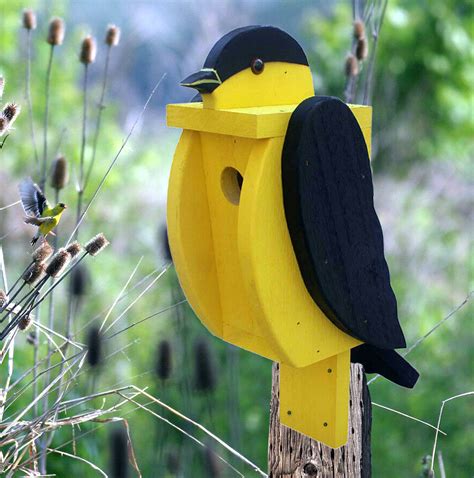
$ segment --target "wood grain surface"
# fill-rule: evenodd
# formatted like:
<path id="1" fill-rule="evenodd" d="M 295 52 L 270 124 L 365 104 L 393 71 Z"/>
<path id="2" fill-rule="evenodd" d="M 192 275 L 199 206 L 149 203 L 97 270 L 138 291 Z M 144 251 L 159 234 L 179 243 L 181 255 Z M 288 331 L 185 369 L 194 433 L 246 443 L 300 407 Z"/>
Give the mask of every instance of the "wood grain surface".
<path id="1" fill-rule="evenodd" d="M 272 393 L 270 409 L 270 424 L 268 457 L 269 461 L 269 478 L 370 478 L 371 474 L 371 400 L 362 366 L 358 364 L 351 365 L 350 407 L 348 442 L 345 446 L 335 449 L 326 446 L 281 424 L 279 418 L 279 365 L 274 362 L 272 374 Z"/>

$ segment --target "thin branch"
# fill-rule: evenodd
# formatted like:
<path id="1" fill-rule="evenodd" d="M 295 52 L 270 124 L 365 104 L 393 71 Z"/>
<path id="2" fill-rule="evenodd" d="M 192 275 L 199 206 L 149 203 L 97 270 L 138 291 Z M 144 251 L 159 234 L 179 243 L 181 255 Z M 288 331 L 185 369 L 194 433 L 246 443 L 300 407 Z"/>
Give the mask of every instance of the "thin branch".
<path id="1" fill-rule="evenodd" d="M 19 200 L 6 206 L 0 207 L 0 211 L 3 211 L 11 207 L 21 204 L 21 201 Z"/>
<path id="2" fill-rule="evenodd" d="M 8 370 L 3 392 L 0 398 L 0 423 L 3 419 L 4 407 L 14 368 L 14 362 L 15 342 L 13 337 L 8 348 Z M 5 267 L 4 257 L 3 253 L 3 249 L 0 244 L 0 270 L 2 278 L 3 285 L 5 290 L 8 290 L 8 285 Z"/>
<path id="3" fill-rule="evenodd" d="M 102 114 L 105 107 L 104 102 L 108 76 L 109 64 L 111 49 L 111 45 L 108 45 L 107 48 L 103 78 L 101 94 L 98 107 L 98 112 L 94 136 L 93 142 L 92 157 L 87 170 L 83 187 L 86 189 L 89 182 L 90 176 L 95 162 L 98 142 L 101 125 Z"/>
<path id="4" fill-rule="evenodd" d="M 173 304 L 150 315 L 140 320 L 135 322 L 120 330 L 104 338 L 106 340 L 112 339 L 114 337 L 143 322 L 150 319 L 162 314 L 187 302 L 185 299 L 175 304 Z"/>
<path id="5" fill-rule="evenodd" d="M 380 34 L 381 29 L 385 15 L 386 9 L 388 4 L 388 0 L 384 0 L 381 12 L 376 24 L 374 19 L 374 27 L 372 33 L 373 40 L 366 81 L 365 82 L 364 89 L 363 104 L 365 105 L 369 104 L 371 100 L 372 90 L 373 76 L 375 68 L 376 55 L 376 51 Z"/>
<path id="6" fill-rule="evenodd" d="M 168 265 L 155 279 L 153 279 L 150 283 L 125 309 L 105 330 L 104 333 L 107 333 L 125 314 L 141 299 L 143 295 L 147 293 L 155 284 L 167 271 L 169 267 Z"/>
<path id="7" fill-rule="evenodd" d="M 80 219 L 82 211 L 82 205 L 84 190 L 84 161 L 86 141 L 87 115 L 88 82 L 88 64 L 84 64 L 83 92 L 83 105 L 82 126 L 81 143 L 80 154 L 79 173 L 77 197 L 77 205 L 76 226 Z M 77 239 L 79 228 L 76 228 L 74 237 Z"/>
<path id="8" fill-rule="evenodd" d="M 34 126 L 33 108 L 32 104 L 31 89 L 31 40 L 32 30 L 27 29 L 27 57 L 26 61 L 25 82 L 25 95 L 28 111 L 31 138 L 32 142 L 33 151 L 38 174 L 40 173 L 39 168 L 39 158 L 37 148 L 35 131 Z"/>
<path id="9" fill-rule="evenodd" d="M 400 415 L 404 417 L 423 424 L 433 429 L 437 432 L 439 432 L 444 435 L 448 435 L 443 431 L 441 430 L 429 423 L 417 418 L 399 411 L 383 405 L 374 402 L 371 404 L 380 408 L 394 413 Z"/>
<path id="10" fill-rule="evenodd" d="M 55 453 L 78 460 L 87 464 L 92 468 L 97 471 L 103 476 L 107 478 L 108 476 L 103 470 L 93 463 L 79 456 L 62 451 L 51 448 L 47 448 L 47 451 Z"/>
<path id="11" fill-rule="evenodd" d="M 466 297 L 462 303 L 461 303 L 445 317 L 438 322 L 426 333 L 418 339 L 408 348 L 406 352 L 401 355 L 405 357 L 423 342 L 435 331 L 445 322 L 452 317 L 470 301 L 474 293 L 472 290 Z M 372 379 L 368 381 L 367 385 L 369 385 L 379 378 L 381 374 L 376 374 Z"/>
<path id="12" fill-rule="evenodd" d="M 40 187 L 43 191 L 46 181 L 47 168 L 48 150 L 48 135 L 49 113 L 50 92 L 51 78 L 53 59 L 54 55 L 55 45 L 51 45 L 50 50 L 47 69 L 46 75 L 45 90 L 45 104 L 44 121 L 43 144 L 43 153 L 41 175 L 40 183 Z"/>
<path id="13" fill-rule="evenodd" d="M 474 391 L 470 391 L 472 392 L 467 392 L 450 397 L 447 399 L 443 400 L 440 409 L 437 425 L 437 429 L 439 430 L 440 425 L 445 404 L 451 401 L 468 396 L 474 395 Z M 434 461 L 435 457 L 438 438 L 438 430 L 436 433 L 431 456 L 431 465 L 430 469 L 432 473 L 434 470 Z"/>
<path id="14" fill-rule="evenodd" d="M 204 443 L 200 441 L 192 435 L 176 425 L 169 420 L 136 401 L 123 395 L 120 392 L 119 394 L 131 402 L 135 404 L 139 408 L 146 411 L 152 415 L 158 418 L 175 429 L 189 438 L 199 445 L 204 448 L 208 448 Z M 210 450 L 212 454 L 213 454 L 241 477 L 244 477 L 244 475 L 238 471 L 238 470 L 222 457 L 211 449 Z"/>
<path id="15" fill-rule="evenodd" d="M 237 451 L 225 442 L 202 425 L 179 412 L 170 406 L 149 394 L 145 390 L 135 386 L 132 386 L 133 389 L 140 392 L 144 396 L 153 401 L 170 412 L 184 420 L 197 428 L 202 431 L 226 449 L 233 455 L 240 460 L 245 463 L 249 466 L 253 468 L 253 470 L 261 476 L 268 478 L 268 475 L 262 471 L 259 467 Z"/>
<path id="16" fill-rule="evenodd" d="M 114 309 L 118 302 L 119 302 L 130 283 L 137 271 L 143 259 L 143 255 L 139 260 L 137 264 L 132 272 L 129 277 L 127 281 L 124 285 L 120 292 L 116 297 L 106 314 L 100 326 L 99 331 L 103 331 L 102 330 L 106 323 L 110 315 Z"/>
<path id="17" fill-rule="evenodd" d="M 90 208 L 98 195 L 101 189 L 107 178 L 120 156 L 120 155 L 127 144 L 135 129 L 138 123 L 143 116 L 147 108 L 157 89 L 166 75 L 165 73 L 158 82 L 153 89 L 144 105 L 144 107 L 135 120 L 125 139 L 120 147 L 118 151 L 98 185 L 92 197 L 86 207 L 74 229 L 71 234 L 66 244 L 68 244 L 72 240 Z"/>

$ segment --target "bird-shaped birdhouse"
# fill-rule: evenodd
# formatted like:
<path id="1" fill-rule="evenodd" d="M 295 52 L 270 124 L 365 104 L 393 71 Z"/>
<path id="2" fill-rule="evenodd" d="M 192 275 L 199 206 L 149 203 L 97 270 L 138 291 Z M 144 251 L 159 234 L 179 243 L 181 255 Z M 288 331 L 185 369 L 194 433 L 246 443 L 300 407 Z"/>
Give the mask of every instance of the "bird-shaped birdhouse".
<path id="1" fill-rule="evenodd" d="M 412 387 L 419 374 L 393 350 L 406 345 L 398 320 L 396 302 L 384 256 L 382 231 L 374 207 L 370 163 L 371 107 L 346 104 L 333 97 L 314 96 L 313 80 L 306 56 L 297 41 L 280 29 L 268 26 L 253 26 L 236 29 L 220 39 L 211 50 L 202 69 L 181 83 L 200 92 L 193 103 L 167 105 L 167 125 L 184 129 L 175 153 L 170 177 L 167 215 L 170 247 L 180 282 L 191 307 L 210 332 L 230 343 L 280 363 L 280 420 L 287 426 L 336 448 L 347 440 L 350 369 L 351 360 L 363 363 L 367 372 L 378 372 L 400 385 Z"/>

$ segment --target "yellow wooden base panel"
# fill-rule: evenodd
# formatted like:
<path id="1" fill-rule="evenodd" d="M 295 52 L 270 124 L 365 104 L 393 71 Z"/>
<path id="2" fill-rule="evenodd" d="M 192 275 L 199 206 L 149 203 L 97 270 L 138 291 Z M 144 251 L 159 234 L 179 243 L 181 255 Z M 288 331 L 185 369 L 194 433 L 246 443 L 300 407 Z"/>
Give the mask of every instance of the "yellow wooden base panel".
<path id="1" fill-rule="evenodd" d="M 350 371 L 350 350 L 303 368 L 295 368 L 284 364 L 280 364 L 280 419 L 281 423 L 293 429 L 333 448 L 339 447 L 347 443 L 348 427 L 348 414 Z"/>

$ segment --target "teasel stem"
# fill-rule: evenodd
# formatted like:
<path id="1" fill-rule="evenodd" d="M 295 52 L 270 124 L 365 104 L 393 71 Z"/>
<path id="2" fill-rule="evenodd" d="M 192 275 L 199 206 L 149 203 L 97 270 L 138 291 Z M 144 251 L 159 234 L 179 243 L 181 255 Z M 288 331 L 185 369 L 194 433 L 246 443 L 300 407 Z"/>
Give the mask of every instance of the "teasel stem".
<path id="1" fill-rule="evenodd" d="M 38 175 L 40 174 L 40 167 L 34 125 L 33 110 L 31 92 L 31 43 L 32 29 L 26 29 L 27 41 L 27 53 L 25 87 L 25 96 L 27 104 L 30 127 L 31 138 L 32 142 L 34 156 Z"/>
<path id="2" fill-rule="evenodd" d="M 10 288 L 7 293 L 7 296 L 10 296 L 17 285 L 23 278 L 28 269 L 36 262 L 41 263 L 45 262 L 50 258 L 54 251 L 49 244 L 45 242 L 35 250 L 32 254 L 32 261 L 30 262 L 19 276 L 15 282 Z"/>
<path id="3" fill-rule="evenodd" d="M 101 252 L 109 243 L 103 234 L 99 234 L 86 243 L 84 252 L 63 276 L 70 275 L 73 271 L 88 254 L 94 256 Z M 68 310 L 66 324 L 66 338 L 69 340 L 71 337 L 73 310 L 73 297 L 70 287 L 68 298 Z M 63 386 L 63 375 L 64 363 L 61 363 L 59 375 L 61 376 L 58 388 L 60 394 Z M 69 341 L 64 344 L 63 353 L 66 356 L 69 345 Z"/>
<path id="4" fill-rule="evenodd" d="M 44 278 L 38 281 L 39 277 L 41 276 L 41 272 L 39 270 L 35 280 L 33 281 L 26 280 L 24 275 L 25 275 L 29 268 L 33 266 L 36 262 L 32 262 L 25 270 L 20 277 L 24 282 L 12 297 L 8 296 L 8 300 L 4 303 L 0 309 L 0 313 L 6 312 L 5 316 L 0 319 L 0 323 L 4 321 L 7 316 L 11 313 L 7 308 L 12 305 L 25 307 L 22 304 L 30 298 L 45 282 L 46 278 Z M 26 284 L 32 285 L 34 289 L 30 291 L 24 296 L 16 303 L 13 302 L 16 297 L 21 291 Z M 34 284 L 35 282 L 39 282 L 35 285 Z"/>
<path id="5" fill-rule="evenodd" d="M 7 296 L 9 296 L 11 295 L 13 291 L 20 282 L 21 281 L 24 274 L 28 269 L 34 262 L 33 260 L 23 271 L 19 277 L 18 277 L 14 283 L 7 292 Z M 0 312 L 4 311 L 3 310 L 1 306 L 0 308 Z M 4 320 L 0 320 L 1 323 Z"/>
<path id="6" fill-rule="evenodd" d="M 46 75 L 45 90 L 45 104 L 44 121 L 43 144 L 43 153 L 41 173 L 40 187 L 43 191 L 46 183 L 47 166 L 48 148 L 48 136 L 49 114 L 50 92 L 51 81 L 51 77 L 54 53 L 55 49 L 55 45 L 51 43 Z"/>
<path id="7" fill-rule="evenodd" d="M 104 70 L 101 93 L 99 102 L 98 107 L 98 113 L 96 122 L 94 135 L 93 142 L 92 157 L 89 163 L 83 187 L 86 189 L 88 184 L 93 167 L 95 162 L 98 142 L 100 132 L 102 113 L 105 108 L 105 104 L 104 103 L 107 84 L 109 67 L 111 48 L 112 50 L 112 45 L 107 45 L 105 63 Z"/>
<path id="8" fill-rule="evenodd" d="M 179 369 L 182 375 L 178 378 L 183 400 L 183 408 L 188 416 L 194 416 L 194 411 L 193 403 L 191 399 L 191 392 L 192 388 L 189 364 L 191 360 L 189 354 L 190 350 L 189 337 L 188 322 L 184 316 L 184 310 L 182 305 L 176 307 L 176 327 L 177 335 L 180 339 L 180 343 L 182 352 L 182 365 Z M 186 473 L 193 451 L 188 441 L 182 441 L 180 446 L 182 455 L 183 473 Z M 171 303 L 176 304 L 183 300 L 178 283 L 177 279 L 173 274 L 171 289 Z"/>
<path id="9" fill-rule="evenodd" d="M 76 260 L 72 266 L 68 265 L 70 264 L 70 256 L 65 249 L 58 251 L 53 258 L 46 269 L 46 276 L 38 282 L 30 292 L 23 297 L 17 305 L 21 305 L 26 300 L 26 304 L 21 307 L 26 308 L 30 303 L 32 299 L 35 300 L 50 277 L 58 278 L 43 294 L 36 302 L 33 309 L 38 307 L 87 255 L 96 255 L 90 250 L 86 250 L 83 255 Z M 24 313 L 20 313 L 15 321 L 13 321 L 9 324 L 8 331 L 3 330 L 0 334 L 0 341 L 14 328 L 9 325 L 23 317 Z M 98 237 L 107 243 L 98 251 L 100 252 L 108 243 L 108 242 L 103 235 L 98 235 L 89 242 L 90 243 L 99 242 Z M 69 256 L 60 258 L 61 254 Z"/>
<path id="10" fill-rule="evenodd" d="M 38 416 L 39 410 L 39 400 L 37 400 L 38 394 L 39 379 L 38 375 L 39 361 L 39 348 L 40 342 L 38 337 L 33 344 L 33 388 L 32 390 L 34 406 L 33 410 L 34 412 L 34 416 Z M 42 308 L 38 307 L 36 313 L 36 321 L 40 324 L 40 317 L 41 309 Z"/>
<path id="11" fill-rule="evenodd" d="M 158 343 L 155 372 L 159 380 L 160 386 L 159 392 L 162 399 L 165 403 L 167 400 L 167 384 L 172 372 L 172 352 L 171 343 L 167 340 L 163 340 Z M 164 439 L 164 430 L 163 423 L 157 421 L 156 440 L 158 447 L 158 451 L 156 459 L 156 469 L 158 469 L 162 461 L 165 446 Z M 163 416 L 166 417 L 168 411 L 163 411 Z"/>
<path id="12" fill-rule="evenodd" d="M 363 104 L 367 105 L 371 102 L 373 86 L 373 76 L 375 68 L 376 52 L 380 32 L 385 15 L 388 0 L 384 0 L 381 12 L 376 24 L 375 23 L 372 32 L 372 36 L 373 40 L 368 65 L 368 69 L 367 76 L 365 81 L 363 97 Z"/>
<path id="13" fill-rule="evenodd" d="M 50 330 L 54 330 L 54 320 L 55 316 L 54 301 L 54 291 L 52 290 L 49 296 L 48 313 L 48 326 Z M 52 342 L 48 341 L 47 349 L 48 353 L 48 359 L 46 365 L 46 369 L 47 371 L 44 382 L 44 389 L 50 384 L 51 378 L 50 368 L 51 362 L 51 353 L 53 349 Z M 43 401 L 43 414 L 48 408 L 49 392 L 45 394 Z M 53 240 L 53 246 L 54 250 L 57 250 L 58 240 L 57 227 L 56 229 L 56 235 Z M 59 189 L 55 188 L 55 204 L 58 204 L 59 200 Z M 54 284 L 55 278 L 51 276 L 51 283 Z"/>
<path id="14" fill-rule="evenodd" d="M 82 129 L 81 141 L 80 160 L 79 173 L 78 188 L 77 211 L 76 225 L 79 224 L 80 219 L 82 211 L 82 207 L 84 188 L 84 160 L 86 140 L 87 111 L 88 82 L 88 66 L 89 66 L 86 62 L 84 65 L 83 92 L 83 106 Z M 74 239 L 77 239 L 79 231 L 78 227 L 75 232 Z"/>
<path id="15" fill-rule="evenodd" d="M 231 345 L 227 345 L 226 355 L 228 364 L 228 399 L 227 401 L 231 444 L 234 448 L 239 449 L 241 440 L 241 421 L 240 417 L 239 384 L 239 349 Z"/>
<path id="16" fill-rule="evenodd" d="M 2 323 L 7 318 L 10 313 L 8 310 L 8 306 L 13 304 L 14 299 L 16 298 L 26 284 L 26 282 L 23 282 L 23 283 L 18 289 L 12 296 L 7 296 L 9 297 L 6 303 L 1 307 L 0 308 L 0 313 L 7 312 L 4 316 L 4 317 L 0 318 L 0 323 Z"/>
<path id="17" fill-rule="evenodd" d="M 0 334 L 0 341 L 7 337 L 10 332 L 15 328 L 21 319 L 28 315 L 34 308 L 29 306 L 31 305 L 39 294 L 36 290 L 33 290 L 24 297 L 22 301 L 26 300 L 26 303 L 23 305 L 21 307 L 22 312 L 17 314 L 13 320 L 4 328 Z M 21 302 L 15 305 L 19 306 Z"/>

